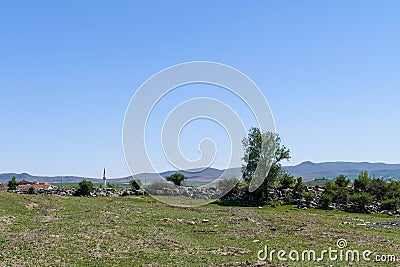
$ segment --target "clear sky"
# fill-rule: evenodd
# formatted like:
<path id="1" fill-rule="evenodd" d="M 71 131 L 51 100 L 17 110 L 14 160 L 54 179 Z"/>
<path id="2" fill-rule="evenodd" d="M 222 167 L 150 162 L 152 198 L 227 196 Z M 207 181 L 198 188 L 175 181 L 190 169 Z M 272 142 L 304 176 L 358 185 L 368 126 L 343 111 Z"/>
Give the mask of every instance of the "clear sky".
<path id="1" fill-rule="evenodd" d="M 171 65 L 194 60 L 216 61 L 229 65 L 245 73 L 261 88 L 272 109 L 277 129 L 285 145 L 291 149 L 292 159 L 288 164 L 293 165 L 306 160 L 317 161 L 363 161 L 400 163 L 399 121 L 400 111 L 400 1 L 157 1 L 97 1 L 2 1 L 0 8 L 0 172 L 26 172 L 36 175 L 75 175 L 100 177 L 105 165 L 111 178 L 129 174 L 124 159 L 122 145 L 122 126 L 126 108 L 136 89 L 151 75 Z M 185 130 L 190 134 L 198 133 L 199 125 L 194 124 Z M 208 130 L 224 135 L 218 127 L 210 126 Z M 208 96 L 213 97 L 213 90 L 204 89 Z M 167 97 L 164 106 L 174 105 Z"/>

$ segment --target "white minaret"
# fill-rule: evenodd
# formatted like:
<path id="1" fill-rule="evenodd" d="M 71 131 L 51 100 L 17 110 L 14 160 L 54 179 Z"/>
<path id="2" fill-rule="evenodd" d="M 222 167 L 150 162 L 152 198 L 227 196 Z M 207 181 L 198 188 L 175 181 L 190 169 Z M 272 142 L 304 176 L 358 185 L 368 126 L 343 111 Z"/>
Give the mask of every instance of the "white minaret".
<path id="1" fill-rule="evenodd" d="M 106 182 L 106 170 L 104 167 L 103 174 L 103 188 L 106 188 L 107 187 Z"/>

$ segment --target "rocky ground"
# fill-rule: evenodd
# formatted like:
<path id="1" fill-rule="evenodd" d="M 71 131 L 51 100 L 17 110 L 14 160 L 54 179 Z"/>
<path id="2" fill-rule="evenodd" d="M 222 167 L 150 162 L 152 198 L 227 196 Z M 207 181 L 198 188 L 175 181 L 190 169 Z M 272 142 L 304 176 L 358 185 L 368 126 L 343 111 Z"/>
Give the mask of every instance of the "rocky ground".
<path id="1" fill-rule="evenodd" d="M 259 261 L 256 254 L 267 246 L 272 249 L 301 250 L 312 248 L 318 251 L 331 247 L 335 249 L 338 239 L 346 240 L 348 249 L 371 250 L 376 254 L 397 255 L 400 259 L 400 241 L 398 219 L 385 214 L 355 214 L 338 211 L 325 211 L 311 208 L 304 210 L 292 205 L 274 207 L 233 207 L 218 203 L 196 208 L 185 208 L 168 206 L 155 200 L 149 196 L 74 197 L 70 196 L 13 194 L 0 191 L 0 266 L 316 266 L 315 262 L 280 261 L 276 257 L 271 260 Z M 364 262 L 359 262 L 359 266 L 395 266 L 400 263 Z M 325 260 L 316 265 L 329 266 L 345 266 L 346 262 L 332 262 Z"/>

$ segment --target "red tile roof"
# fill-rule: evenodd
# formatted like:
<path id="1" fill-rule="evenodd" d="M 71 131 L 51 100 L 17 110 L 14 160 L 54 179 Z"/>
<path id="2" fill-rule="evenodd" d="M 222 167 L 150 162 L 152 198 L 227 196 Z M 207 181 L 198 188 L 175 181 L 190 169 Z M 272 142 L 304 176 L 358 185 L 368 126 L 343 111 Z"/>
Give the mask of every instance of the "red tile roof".
<path id="1" fill-rule="evenodd" d="M 4 184 L 0 183 L 0 190 L 8 190 L 8 186 Z"/>

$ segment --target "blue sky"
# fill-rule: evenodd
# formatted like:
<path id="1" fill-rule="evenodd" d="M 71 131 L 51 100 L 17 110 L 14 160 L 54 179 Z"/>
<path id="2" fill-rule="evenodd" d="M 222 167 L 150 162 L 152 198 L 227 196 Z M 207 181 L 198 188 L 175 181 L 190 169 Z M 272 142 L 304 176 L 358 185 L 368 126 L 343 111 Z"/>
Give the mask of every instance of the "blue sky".
<path id="1" fill-rule="evenodd" d="M 100 176 L 105 165 L 111 178 L 129 174 L 124 159 L 122 147 L 122 125 L 126 108 L 134 92 L 148 77 L 169 66 L 188 61 L 203 60 L 219 62 L 232 66 L 249 76 L 262 90 L 271 107 L 275 119 L 277 131 L 292 153 L 291 165 L 307 160 L 318 161 L 363 161 L 399 163 L 400 67 L 400 3 L 396 1 L 193 1 L 143 1 L 139 4 L 132 1 L 9 1 L 0 3 L 0 152 L 0 172 L 27 172 L 37 175 L 67 175 Z M 210 134 L 218 134 L 222 130 L 209 126 Z M 198 133 L 196 124 L 186 130 Z M 167 108 L 174 101 L 163 103 Z M 192 153 L 188 145 L 186 154 Z"/>

